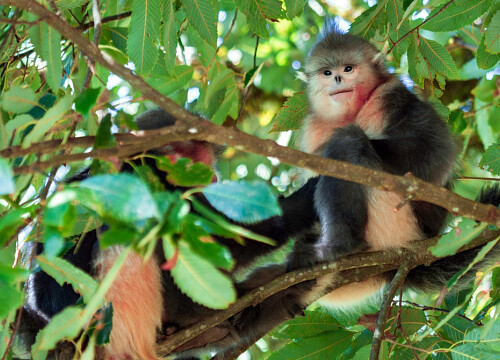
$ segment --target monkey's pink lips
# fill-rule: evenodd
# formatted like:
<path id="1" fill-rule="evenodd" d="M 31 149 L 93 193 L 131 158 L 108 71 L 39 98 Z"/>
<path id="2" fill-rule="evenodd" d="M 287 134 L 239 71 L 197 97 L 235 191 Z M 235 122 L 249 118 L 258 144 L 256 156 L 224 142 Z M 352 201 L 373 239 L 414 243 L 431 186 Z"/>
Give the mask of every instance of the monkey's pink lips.
<path id="1" fill-rule="evenodd" d="M 343 89 L 341 90 L 335 91 L 330 93 L 331 98 L 335 100 L 340 99 L 347 98 L 351 96 L 353 92 L 353 90 L 351 89 Z"/>

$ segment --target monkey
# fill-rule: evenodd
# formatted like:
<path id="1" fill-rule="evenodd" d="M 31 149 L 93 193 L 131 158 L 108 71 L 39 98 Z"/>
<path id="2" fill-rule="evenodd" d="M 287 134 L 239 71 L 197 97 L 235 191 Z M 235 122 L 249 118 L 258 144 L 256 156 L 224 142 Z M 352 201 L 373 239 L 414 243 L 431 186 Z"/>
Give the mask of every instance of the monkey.
<path id="1" fill-rule="evenodd" d="M 327 23 L 320 38 L 311 51 L 305 63 L 305 72 L 309 110 L 300 132 L 300 148 L 306 152 L 398 175 L 411 174 L 423 180 L 450 189 L 459 148 L 446 124 L 430 104 L 420 99 L 387 69 L 383 55 L 365 39 L 349 34 L 341 34 L 332 23 Z M 446 223 L 447 210 L 427 202 L 404 199 L 399 195 L 327 176 L 319 175 L 306 182 L 312 188 L 313 206 L 317 222 L 296 237 L 293 250 L 286 264 L 268 269 L 257 269 L 242 286 L 251 289 L 287 271 L 308 267 L 323 262 L 332 262 L 352 253 L 405 247 L 411 242 L 439 235 Z M 238 336 L 232 335 L 211 345 L 220 352 L 255 341 L 255 334 L 265 334 L 281 323 L 302 313 L 305 306 L 327 289 L 333 278 L 327 275 L 319 279 L 294 286 L 271 297 L 260 304 L 244 311 L 231 319 Z M 429 266 L 419 266 L 409 272 L 404 287 L 427 292 L 439 291 L 454 274 L 473 260 L 479 249 L 474 249 L 435 262 Z M 357 283 L 353 283 L 332 291 L 319 300 L 320 305 L 346 310 L 379 294 L 395 273 L 391 272 Z M 498 206 L 500 202 L 500 188 L 496 186 L 482 191 L 477 201 Z M 497 245 L 489 256 L 498 259 L 499 250 Z M 461 281 L 471 281 L 471 276 Z"/>
<path id="2" fill-rule="evenodd" d="M 113 305 L 113 325 L 109 343 L 97 350 L 98 358 L 105 359 L 158 359 L 155 348 L 161 327 L 181 328 L 195 323 L 214 311 L 193 302 L 189 297 L 183 294 L 175 284 L 168 271 L 161 271 L 160 266 L 165 260 L 161 246 L 157 246 L 154 255 L 145 262 L 141 256 L 131 253 L 104 299 Z M 26 287 L 26 301 L 18 335 L 28 352 L 35 339 L 36 333 L 48 323 L 53 316 L 68 306 L 76 304 L 79 296 L 68 284 L 61 286 L 52 278 L 41 270 L 30 274 Z M 278 199 L 284 214 L 246 227 L 251 230 L 274 240 L 277 247 L 286 242 L 292 235 L 310 227 L 315 220 L 312 198 L 313 186 L 311 182 L 311 186 L 304 186 L 292 196 Z M 99 250 L 99 232 L 107 231 L 105 227 L 86 233 L 75 247 L 71 249 L 64 255 L 65 259 L 100 280 L 104 277 L 122 250 L 118 245 Z M 150 152 L 155 155 L 175 157 L 188 157 L 212 166 L 215 161 L 218 150 L 214 145 L 200 141 L 172 142 Z M 218 242 L 229 248 L 235 260 L 234 272 L 246 266 L 252 261 L 268 252 L 274 250 L 273 246 L 250 240 L 244 246 L 230 239 L 217 238 Z M 145 112 L 136 119 L 139 130 L 151 130 L 173 125 L 177 119 L 163 110 L 159 109 Z M 166 174 L 156 166 L 154 159 L 146 157 L 141 160 L 158 175 L 167 190 L 179 189 L 166 181 Z M 33 251 L 37 254 L 43 252 L 43 244 L 27 243 L 24 252 L 28 254 Z M 92 175 L 89 168 L 67 180 L 69 183 L 85 179 Z M 124 162 L 121 172 L 133 172 L 132 166 Z M 197 194 L 197 199 L 207 206 L 211 206 L 203 196 Z M 304 217 L 302 213 L 309 209 Z M 227 335 L 225 331 L 220 337 Z"/>

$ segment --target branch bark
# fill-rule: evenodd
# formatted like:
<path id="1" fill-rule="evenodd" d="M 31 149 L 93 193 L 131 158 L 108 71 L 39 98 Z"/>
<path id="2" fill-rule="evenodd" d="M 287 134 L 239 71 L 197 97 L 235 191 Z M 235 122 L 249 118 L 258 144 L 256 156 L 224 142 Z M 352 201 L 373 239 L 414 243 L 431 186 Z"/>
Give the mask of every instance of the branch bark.
<path id="1" fill-rule="evenodd" d="M 233 146 L 241 150 L 265 156 L 273 156 L 285 163 L 308 169 L 322 175 L 327 175 L 377 188 L 381 190 L 394 192 L 409 200 L 426 201 L 445 208 L 454 215 L 460 215 L 500 226 L 500 210 L 490 205 L 479 204 L 459 196 L 447 190 L 417 179 L 409 174 L 403 177 L 389 174 L 329 159 L 322 158 L 280 146 L 269 140 L 261 140 L 235 129 L 218 126 L 190 113 L 154 89 L 141 78 L 103 53 L 93 44 L 80 34 L 80 30 L 72 27 L 59 16 L 33 0 L 1 0 L 0 4 L 12 5 L 32 12 L 78 46 L 82 53 L 127 81 L 136 89 L 142 92 L 144 98 L 150 100 L 167 111 L 179 120 L 172 128 L 139 133 L 134 142 L 129 135 L 116 136 L 123 139 L 113 154 L 113 149 L 95 150 L 84 155 L 75 154 L 55 156 L 46 161 L 35 163 L 26 167 L 15 168 L 16 173 L 34 172 L 52 166 L 93 156 L 105 159 L 112 157 L 126 157 L 152 148 L 170 141 L 192 139 L 203 140 L 217 144 Z M 0 156 L 11 157 L 32 151 L 47 151 L 58 147 L 56 140 L 36 145 L 29 151 L 16 148 L 3 150 Z M 71 139 L 67 146 L 75 146 L 79 144 L 93 145 L 92 138 Z"/>
<path id="2" fill-rule="evenodd" d="M 226 310 L 214 311 L 214 315 L 206 318 L 205 320 L 171 335 L 158 345 L 158 354 L 165 357 L 183 344 L 195 338 L 199 335 L 230 318 L 250 306 L 260 303 L 269 297 L 292 286 L 305 281 L 316 279 L 328 274 L 337 274 L 330 287 L 319 293 L 315 299 L 311 299 L 311 303 L 335 289 L 353 282 L 358 282 L 400 267 L 404 262 L 408 262 L 408 268 L 412 269 L 419 265 L 428 265 L 439 259 L 427 249 L 436 244 L 440 237 L 435 237 L 428 239 L 414 242 L 407 248 L 354 254 L 346 257 L 334 263 L 326 264 L 319 264 L 310 269 L 300 269 L 282 275 L 263 286 L 248 292 Z M 481 235 L 468 244 L 460 248 L 458 252 L 466 251 L 483 245 L 490 241 L 497 239 L 500 235 L 500 230 L 486 231 Z M 223 353 L 223 357 L 217 357 L 217 359 L 233 359 L 246 350 L 246 347 Z M 251 344 L 261 338 L 266 333 L 256 333 L 253 339 L 248 340 L 247 344 Z"/>

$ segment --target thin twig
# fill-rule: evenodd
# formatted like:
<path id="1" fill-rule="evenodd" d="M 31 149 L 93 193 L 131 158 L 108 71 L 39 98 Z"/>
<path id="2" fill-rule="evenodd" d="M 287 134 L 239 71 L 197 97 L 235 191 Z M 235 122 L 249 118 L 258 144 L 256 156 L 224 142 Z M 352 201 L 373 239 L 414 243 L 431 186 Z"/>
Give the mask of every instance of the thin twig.
<path id="1" fill-rule="evenodd" d="M 394 48 L 403 40 L 412 33 L 420 28 L 443 11 L 456 0 L 452 0 L 447 3 L 438 11 L 433 15 L 426 19 L 421 23 L 412 29 L 408 31 L 408 32 L 395 42 L 393 44 L 389 50 L 387 51 L 386 55 L 391 53 Z"/>
<path id="2" fill-rule="evenodd" d="M 405 260 L 399 268 L 391 283 L 388 288 L 384 297 L 378 317 L 374 334 L 369 360 L 378 360 L 380 351 L 381 344 L 385 334 L 385 324 L 391 307 L 392 301 L 398 289 L 402 288 L 405 278 L 412 267 L 410 261 Z"/>
<path id="3" fill-rule="evenodd" d="M 92 43 L 97 47 L 98 47 L 101 35 L 101 24 L 102 26 L 100 10 L 99 0 L 92 0 L 92 12 L 94 20 L 94 32 L 93 39 Z M 87 89 L 89 87 L 92 77 L 92 76 L 95 71 L 95 63 L 91 58 L 87 59 L 88 67 L 85 79 L 83 85 L 83 89 Z"/>

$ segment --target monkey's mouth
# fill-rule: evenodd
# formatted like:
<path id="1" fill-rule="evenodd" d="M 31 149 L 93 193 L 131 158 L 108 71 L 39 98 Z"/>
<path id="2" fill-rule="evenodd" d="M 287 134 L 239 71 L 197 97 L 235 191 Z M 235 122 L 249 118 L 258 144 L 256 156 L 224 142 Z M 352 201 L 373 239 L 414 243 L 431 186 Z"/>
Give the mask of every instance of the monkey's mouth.
<path id="1" fill-rule="evenodd" d="M 334 97 L 334 96 L 342 94 L 354 92 L 353 91 L 352 89 L 341 89 L 343 90 L 338 90 L 330 93 L 330 96 Z"/>

